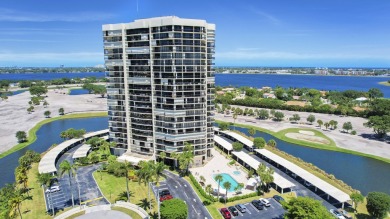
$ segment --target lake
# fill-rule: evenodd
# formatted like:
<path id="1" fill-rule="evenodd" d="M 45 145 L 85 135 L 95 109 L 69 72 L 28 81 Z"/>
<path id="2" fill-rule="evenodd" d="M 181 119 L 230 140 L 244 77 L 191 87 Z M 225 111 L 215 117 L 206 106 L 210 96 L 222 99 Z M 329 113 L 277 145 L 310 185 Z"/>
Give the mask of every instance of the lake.
<path id="1" fill-rule="evenodd" d="M 335 175 L 336 178 L 342 180 L 349 185 L 356 189 L 360 190 L 365 196 L 369 192 L 374 191 L 378 191 L 390 194 L 390 164 L 370 158 L 350 154 L 307 147 L 301 146 L 283 141 L 276 138 L 269 134 L 257 131 L 255 137 L 263 137 L 268 143 L 268 140 L 273 139 L 277 142 L 277 148 L 305 161 L 313 164 L 328 173 Z M 249 136 L 249 134 L 246 128 L 236 127 L 235 129 Z"/>
<path id="2" fill-rule="evenodd" d="M 89 77 L 104 78 L 105 76 L 105 72 L 91 72 L 89 73 L 85 72 L 83 73 L 31 73 L 11 74 L 0 74 L 0 80 L 13 80 L 17 81 L 22 80 L 50 80 L 64 78 L 82 78 Z"/>
<path id="3" fill-rule="evenodd" d="M 15 179 L 14 172 L 15 169 L 18 165 L 18 161 L 19 157 L 23 156 L 26 151 L 30 149 L 35 151 L 41 153 L 45 151 L 53 144 L 59 144 L 64 140 L 60 138 L 60 132 L 70 128 L 80 129 L 84 129 L 89 132 L 100 130 L 107 129 L 108 125 L 108 117 L 99 117 L 95 118 L 69 119 L 59 120 L 43 125 L 37 132 L 37 140 L 33 143 L 27 147 L 20 150 L 0 159 L 0 188 L 4 186 L 7 183 L 13 183 Z"/>
<path id="4" fill-rule="evenodd" d="M 78 95 L 89 94 L 89 91 L 85 89 L 74 89 L 70 90 L 69 96 L 70 95 Z"/>
<path id="5" fill-rule="evenodd" d="M 294 75 L 272 74 L 215 74 L 215 84 L 221 86 L 247 86 L 259 88 L 266 86 L 274 87 L 279 86 L 287 88 L 289 87 L 304 88 L 314 88 L 320 90 L 338 90 L 336 91 L 352 90 L 367 91 L 371 88 L 377 88 L 381 90 L 386 98 L 390 98 L 390 86 L 386 86 L 378 84 L 380 82 L 390 80 L 390 77 L 379 77 L 357 76 L 327 76 L 305 75 Z"/>

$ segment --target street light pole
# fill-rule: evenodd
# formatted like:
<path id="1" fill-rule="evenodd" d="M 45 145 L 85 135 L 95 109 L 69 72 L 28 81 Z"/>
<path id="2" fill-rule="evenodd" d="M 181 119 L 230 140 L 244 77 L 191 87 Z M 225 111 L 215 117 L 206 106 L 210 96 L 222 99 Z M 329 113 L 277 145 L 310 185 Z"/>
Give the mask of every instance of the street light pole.
<path id="1" fill-rule="evenodd" d="M 81 208 L 81 201 L 80 192 L 80 188 L 78 180 L 78 177 L 76 173 L 76 181 L 78 189 L 78 195 L 80 210 Z"/>

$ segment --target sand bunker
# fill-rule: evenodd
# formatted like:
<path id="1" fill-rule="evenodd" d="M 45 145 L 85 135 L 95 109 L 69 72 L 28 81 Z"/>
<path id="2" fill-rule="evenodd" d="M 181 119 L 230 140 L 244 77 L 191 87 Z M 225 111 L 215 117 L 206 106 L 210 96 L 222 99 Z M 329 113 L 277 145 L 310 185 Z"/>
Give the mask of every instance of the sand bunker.
<path id="1" fill-rule="evenodd" d="M 326 139 L 321 137 L 315 136 L 299 133 L 286 133 L 285 135 L 286 137 L 298 140 L 302 140 L 310 142 L 324 144 L 328 144 L 330 143 L 329 140 Z"/>

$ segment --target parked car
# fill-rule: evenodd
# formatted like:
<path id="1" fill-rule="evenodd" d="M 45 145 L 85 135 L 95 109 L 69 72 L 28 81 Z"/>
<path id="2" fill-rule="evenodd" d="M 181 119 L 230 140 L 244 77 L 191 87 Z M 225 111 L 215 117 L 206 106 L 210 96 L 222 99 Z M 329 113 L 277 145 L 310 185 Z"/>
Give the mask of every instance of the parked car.
<path id="1" fill-rule="evenodd" d="M 167 189 L 163 189 L 165 190 L 161 190 L 159 193 L 160 197 L 167 195 L 170 195 L 170 191 Z"/>
<path id="2" fill-rule="evenodd" d="M 233 216 L 238 216 L 239 214 L 237 210 L 234 206 L 230 206 L 229 208 L 228 206 L 228 209 L 231 213 Z"/>
<path id="3" fill-rule="evenodd" d="M 222 215 L 225 219 L 231 219 L 232 218 L 230 213 L 227 208 L 221 208 L 220 211 Z"/>
<path id="4" fill-rule="evenodd" d="M 257 200 L 254 200 L 251 202 L 253 206 L 259 210 L 263 210 L 264 208 L 264 207 L 261 201 Z"/>
<path id="5" fill-rule="evenodd" d="M 277 202 L 282 203 L 280 202 L 285 201 L 284 198 L 278 195 L 274 195 L 273 197 Z"/>
<path id="6" fill-rule="evenodd" d="M 345 219 L 345 218 L 341 213 L 334 209 L 330 209 L 330 213 L 336 218 L 341 219 Z"/>
<path id="7" fill-rule="evenodd" d="M 245 213 L 247 208 L 246 207 L 246 206 L 242 204 L 239 204 L 235 205 L 235 206 L 239 212 L 240 211 L 241 213 Z"/>
<path id="8" fill-rule="evenodd" d="M 267 199 L 261 198 L 259 200 L 264 206 L 269 207 L 271 206 L 269 201 Z"/>
<path id="9" fill-rule="evenodd" d="M 343 209 L 338 209 L 339 212 L 347 219 L 352 219 L 352 217 L 348 212 Z"/>
<path id="10" fill-rule="evenodd" d="M 51 193 L 56 192 L 61 190 L 59 186 L 53 186 L 49 188 L 46 190 L 46 193 Z"/>
<path id="11" fill-rule="evenodd" d="M 160 202 L 162 202 L 166 200 L 169 200 L 173 198 L 173 196 L 169 195 L 163 195 L 165 196 L 160 196 Z"/>

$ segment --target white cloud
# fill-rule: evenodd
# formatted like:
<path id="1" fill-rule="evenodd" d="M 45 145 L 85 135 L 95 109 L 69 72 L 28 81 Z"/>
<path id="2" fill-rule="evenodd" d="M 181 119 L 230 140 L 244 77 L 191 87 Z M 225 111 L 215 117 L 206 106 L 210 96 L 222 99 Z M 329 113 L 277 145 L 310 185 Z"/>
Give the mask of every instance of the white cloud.
<path id="1" fill-rule="evenodd" d="M 281 24 L 281 20 L 276 17 L 275 16 L 263 11 L 256 9 L 252 7 L 250 10 L 257 15 L 258 15 L 264 20 L 266 20 L 270 22 L 275 25 L 279 25 Z"/>
<path id="2" fill-rule="evenodd" d="M 112 17 L 115 15 L 102 12 L 90 12 L 86 11 L 84 12 L 64 14 L 52 13 L 53 14 L 47 13 L 43 14 L 39 13 L 33 13 L 13 10 L 5 8 L 0 8 L 0 21 L 21 22 L 44 22 L 55 21 L 74 22 L 95 21 L 104 20 Z"/>

